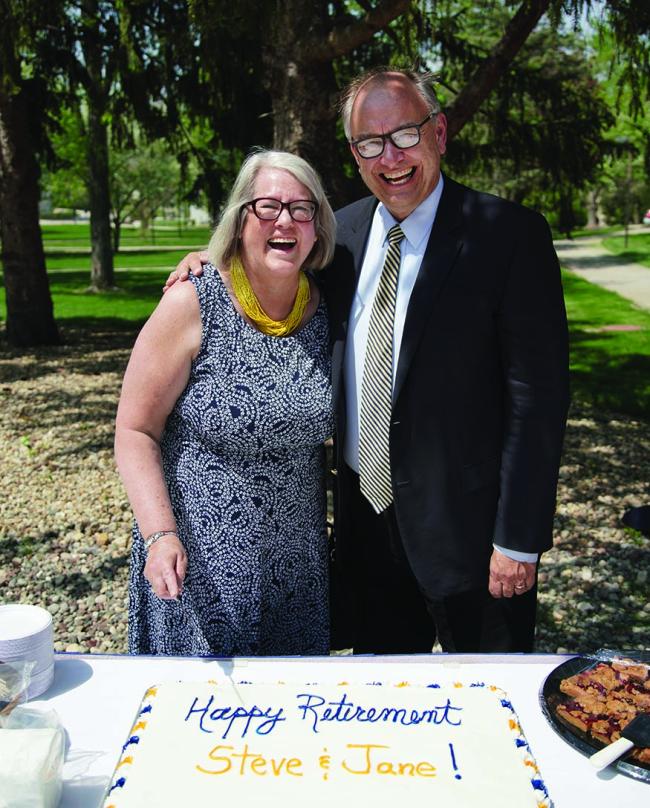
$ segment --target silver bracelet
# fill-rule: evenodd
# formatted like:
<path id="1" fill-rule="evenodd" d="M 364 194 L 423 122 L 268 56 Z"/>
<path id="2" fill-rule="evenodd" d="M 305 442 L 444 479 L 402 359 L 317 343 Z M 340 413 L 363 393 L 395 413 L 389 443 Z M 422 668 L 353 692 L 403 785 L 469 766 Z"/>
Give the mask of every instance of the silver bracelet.
<path id="1" fill-rule="evenodd" d="M 164 530 L 162 531 L 158 531 L 151 534 L 144 540 L 144 548 L 147 552 L 151 546 L 161 538 L 168 535 L 175 535 L 178 539 L 178 533 L 174 530 Z"/>

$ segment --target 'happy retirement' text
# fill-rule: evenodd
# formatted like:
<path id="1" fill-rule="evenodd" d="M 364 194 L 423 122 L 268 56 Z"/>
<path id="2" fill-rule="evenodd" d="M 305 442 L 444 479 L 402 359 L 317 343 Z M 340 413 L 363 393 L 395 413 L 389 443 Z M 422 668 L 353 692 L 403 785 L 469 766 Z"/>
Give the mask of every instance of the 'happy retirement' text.
<path id="1" fill-rule="evenodd" d="M 328 701 L 316 693 L 303 693 L 296 696 L 299 718 L 307 722 L 314 733 L 318 733 L 320 724 L 329 722 L 344 723 L 391 723 L 407 727 L 422 724 L 460 726 L 462 708 L 453 706 L 448 697 L 443 704 L 424 709 L 384 706 L 374 706 L 366 707 L 349 700 L 344 693 L 340 699 Z M 249 731 L 257 735 L 269 735 L 278 724 L 287 720 L 284 707 L 250 705 L 240 706 L 214 705 L 215 698 L 212 694 L 207 701 L 201 704 L 196 696 L 184 720 L 197 721 L 201 731 L 208 733 L 219 732 L 224 740 L 232 731 L 242 738 L 246 737 Z"/>

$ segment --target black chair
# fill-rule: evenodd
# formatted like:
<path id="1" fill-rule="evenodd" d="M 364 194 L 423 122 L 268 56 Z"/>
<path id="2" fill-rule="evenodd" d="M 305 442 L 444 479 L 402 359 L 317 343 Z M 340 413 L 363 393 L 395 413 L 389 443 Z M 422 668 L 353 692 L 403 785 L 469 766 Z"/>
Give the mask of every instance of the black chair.
<path id="1" fill-rule="evenodd" d="M 644 535 L 650 537 L 650 504 L 632 508 L 625 512 L 622 518 L 623 523 L 627 526 L 632 528 L 640 532 Z"/>

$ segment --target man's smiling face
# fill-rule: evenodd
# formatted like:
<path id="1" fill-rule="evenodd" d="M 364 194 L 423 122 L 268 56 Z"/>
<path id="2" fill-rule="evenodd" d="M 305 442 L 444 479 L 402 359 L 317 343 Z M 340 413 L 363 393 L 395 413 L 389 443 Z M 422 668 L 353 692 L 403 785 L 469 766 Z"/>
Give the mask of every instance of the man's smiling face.
<path id="1" fill-rule="evenodd" d="M 402 221 L 434 190 L 440 177 L 440 159 L 446 148 L 446 119 L 442 113 L 435 116 L 422 127 L 420 141 L 417 145 L 407 149 L 399 149 L 387 138 L 382 155 L 365 160 L 351 147 L 362 178 L 369 189 L 388 209 L 398 221 Z M 366 137 L 388 133 L 420 122 L 430 112 L 426 103 L 413 84 L 400 74 L 386 74 L 383 81 L 371 80 L 358 92 L 353 105 L 350 121 L 351 140 L 357 140 Z"/>

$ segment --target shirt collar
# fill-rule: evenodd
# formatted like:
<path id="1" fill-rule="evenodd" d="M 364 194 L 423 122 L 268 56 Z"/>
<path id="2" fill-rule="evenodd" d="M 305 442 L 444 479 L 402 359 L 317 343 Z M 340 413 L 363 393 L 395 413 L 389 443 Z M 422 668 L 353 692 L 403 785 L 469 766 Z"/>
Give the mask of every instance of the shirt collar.
<path id="1" fill-rule="evenodd" d="M 435 218 L 443 189 L 444 182 L 442 172 L 437 185 L 428 197 L 408 216 L 400 224 L 411 249 L 419 251 L 424 241 L 429 236 L 433 222 Z M 385 244 L 389 229 L 398 222 L 380 201 L 377 212 L 381 218 L 384 228 L 384 239 Z"/>

